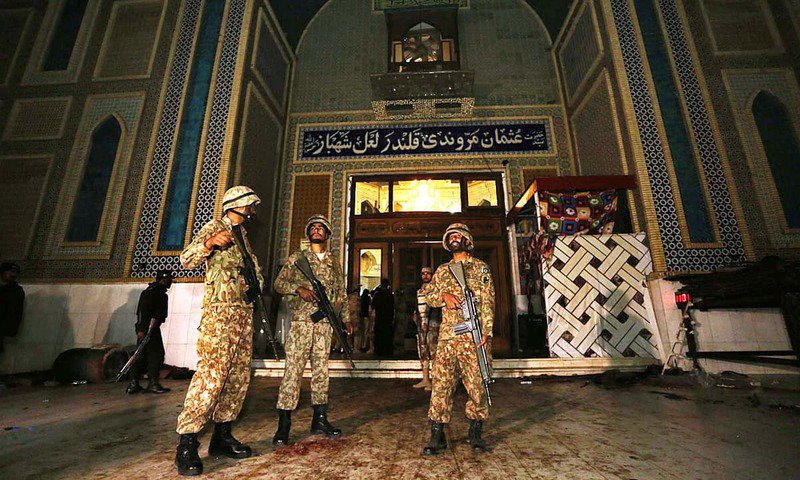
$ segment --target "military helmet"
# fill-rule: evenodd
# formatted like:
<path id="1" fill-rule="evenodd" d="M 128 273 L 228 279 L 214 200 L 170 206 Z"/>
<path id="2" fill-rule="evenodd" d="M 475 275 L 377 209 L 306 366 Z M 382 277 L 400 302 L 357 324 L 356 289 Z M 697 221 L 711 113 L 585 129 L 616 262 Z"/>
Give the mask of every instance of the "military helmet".
<path id="1" fill-rule="evenodd" d="M 442 243 L 445 250 L 451 251 L 447 241 L 450 234 L 455 233 L 459 233 L 466 239 L 466 243 L 465 247 L 467 251 L 472 251 L 474 247 L 474 243 L 473 238 L 471 234 L 467 225 L 462 223 L 453 223 L 447 227 L 442 239 Z"/>
<path id="2" fill-rule="evenodd" d="M 240 185 L 229 188 L 225 193 L 223 197 L 223 211 L 226 212 L 234 208 L 260 204 L 261 200 L 255 192 L 249 187 Z"/>
<path id="3" fill-rule="evenodd" d="M 306 236 L 308 236 L 310 231 L 310 227 L 315 223 L 319 223 L 323 225 L 323 226 L 327 232 L 328 236 L 332 235 L 332 227 L 328 219 L 324 216 L 320 214 L 315 214 L 308 219 L 305 229 Z"/>
<path id="4" fill-rule="evenodd" d="M 432 267 L 423 267 L 421 270 L 421 274 L 429 273 L 427 274 L 433 274 L 434 271 Z"/>

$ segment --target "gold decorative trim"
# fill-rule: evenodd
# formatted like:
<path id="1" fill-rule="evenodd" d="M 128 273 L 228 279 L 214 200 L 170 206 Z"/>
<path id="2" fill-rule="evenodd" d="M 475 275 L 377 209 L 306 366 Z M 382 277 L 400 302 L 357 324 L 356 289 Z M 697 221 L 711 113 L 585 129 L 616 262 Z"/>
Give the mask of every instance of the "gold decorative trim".
<path id="1" fill-rule="evenodd" d="M 291 192 L 288 215 L 287 237 L 283 249 L 282 258 L 287 258 L 293 252 L 295 247 L 291 246 L 292 235 L 294 202 L 295 192 L 295 179 L 299 176 L 329 176 L 329 195 L 327 212 L 323 213 L 329 218 L 331 218 L 331 211 L 333 203 L 334 187 L 333 172 L 294 172 L 291 177 Z M 342 231 L 342 236 L 345 234 Z"/>
<path id="2" fill-rule="evenodd" d="M 220 173 L 217 183 L 217 192 L 213 214 L 216 219 L 222 215 L 222 197 L 228 185 L 230 175 L 232 151 L 236 146 L 234 140 L 238 122 L 234 120 L 239 118 L 242 84 L 244 76 L 245 64 L 248 53 L 247 48 L 253 16 L 256 6 L 254 4 L 246 6 L 242 23 L 235 67 L 234 76 L 232 83 L 228 113 L 228 118 L 220 162 Z M 191 218 L 194 218 L 201 171 L 198 169 L 192 197 Z M 218 55 L 215 61 L 215 73 L 212 79 L 212 88 L 210 92 L 212 96 L 217 77 L 216 73 L 222 48 L 218 48 Z M 228 11 L 226 8 L 224 22 L 221 28 L 223 33 L 228 17 Z M 192 230 L 187 228 L 186 243 L 190 242 Z M 203 137 L 204 145 L 208 122 L 206 122 Z M 206 118 L 210 118 L 210 107 L 206 114 Z"/>
<path id="3" fill-rule="evenodd" d="M 55 32 L 55 26 L 67 0 L 56 0 L 48 3 L 47 8 L 29 58 L 28 64 L 22 78 L 21 85 L 35 85 L 69 83 L 77 82 L 87 53 L 90 36 L 94 30 L 96 20 L 101 9 L 101 0 L 88 0 L 80 28 L 70 58 L 67 69 L 56 71 L 41 71 L 47 53 L 47 49 Z"/>
<path id="4" fill-rule="evenodd" d="M 259 8 L 257 23 L 255 27 L 255 35 L 249 68 L 255 77 L 256 77 L 272 103 L 274 104 L 278 111 L 283 111 L 287 103 L 292 60 L 283 48 L 279 48 L 281 56 L 286 63 L 286 72 L 284 80 L 284 86 L 283 95 L 280 100 L 276 98 L 276 93 L 272 91 L 256 65 L 257 57 L 259 53 L 259 44 L 262 28 L 262 22 L 266 27 L 269 34 L 277 43 L 284 47 L 283 42 L 279 34 L 276 34 L 276 29 L 269 17 L 264 8 Z"/>
<path id="5" fill-rule="evenodd" d="M 712 99 L 710 95 L 697 48 L 690 28 L 683 0 L 676 0 L 676 7 L 695 69 L 699 89 L 706 107 L 709 121 L 717 150 L 728 187 L 731 201 L 739 229 L 746 257 L 750 259 L 755 259 L 755 250 L 744 213 L 744 209 L 738 191 L 721 131 Z"/>
<path id="6" fill-rule="evenodd" d="M 2 141 L 20 141 L 43 140 L 54 140 L 62 138 L 66 128 L 67 120 L 72 107 L 73 96 L 62 96 L 60 97 L 40 97 L 18 98 L 13 103 L 6 122 L 2 137 Z M 56 101 L 65 101 L 66 105 L 64 109 L 64 114 L 60 121 L 60 125 L 57 133 L 53 135 L 33 136 L 35 135 L 21 136 L 12 136 L 11 131 L 21 113 L 25 110 L 26 106 L 37 103 L 53 102 Z"/>
<path id="7" fill-rule="evenodd" d="M 34 9 L 30 8 L 9 8 L 7 9 L 3 9 L 4 12 L 27 11 L 27 15 L 25 21 L 25 25 L 23 28 L 14 52 L 10 59 L 8 66 L 8 70 L 5 76 L 0 83 L 0 87 L 4 87 L 9 85 L 12 74 L 16 71 L 17 63 L 21 53 L 22 47 L 27 42 L 31 27 L 34 13 Z"/>
<path id="8" fill-rule="evenodd" d="M 766 68 L 762 69 L 723 69 L 721 73 L 733 114 L 734 119 L 750 172 L 768 172 L 762 176 L 764 181 L 753 180 L 759 193 L 756 197 L 765 216 L 778 223 L 781 227 L 782 233 L 786 235 L 800 235 L 800 228 L 790 228 L 786 222 L 786 216 L 780 199 L 780 195 L 767 159 L 766 154 L 752 111 L 752 105 L 755 98 L 761 91 L 765 91 L 781 99 L 790 115 L 794 111 L 793 126 L 796 139 L 800 139 L 800 119 L 797 114 L 800 104 L 800 90 L 794 72 L 788 68 Z M 787 91 L 779 92 L 771 85 L 765 83 L 754 89 L 749 93 L 744 105 L 734 98 L 731 77 L 745 73 L 781 74 L 785 76 Z M 774 236 L 774 232 L 768 229 L 767 234 L 775 248 L 799 249 L 800 245 L 796 240 L 794 245 L 790 239 L 779 239 Z M 788 93 L 792 97 L 788 103 L 784 97 Z M 743 139 L 752 139 L 750 143 Z"/>
<path id="9" fill-rule="evenodd" d="M 664 125 L 663 118 L 650 68 L 648 57 L 643 43 L 641 29 L 635 9 L 634 0 L 627 0 L 629 4 L 631 20 L 637 33 L 636 38 L 643 65 L 644 75 L 649 93 L 663 152 L 666 160 L 665 164 L 670 181 L 673 198 L 684 248 L 694 249 L 705 248 L 722 248 L 723 246 L 714 210 L 714 205 L 705 179 L 706 175 L 703 167 L 691 124 L 686 122 L 690 121 L 683 91 L 675 64 L 671 45 L 664 25 L 660 7 L 654 1 L 654 7 L 658 14 L 659 26 L 667 49 L 675 85 L 681 104 L 683 118 L 694 156 L 694 161 L 703 190 L 708 218 L 710 222 L 715 242 L 692 242 L 687 222 L 676 172 L 670 147 Z"/>
<path id="10" fill-rule="evenodd" d="M 571 23 L 561 43 L 554 48 L 557 52 L 559 64 L 564 65 L 562 54 L 566 48 L 567 49 L 577 26 L 588 8 L 594 28 L 595 39 L 597 43 L 598 51 L 584 75 L 580 80 L 574 92 L 570 91 L 566 82 L 564 84 L 567 100 L 569 105 L 573 105 L 579 95 L 585 88 L 592 78 L 593 74 L 605 57 L 605 49 L 603 40 L 600 31 L 599 23 L 595 9 L 594 2 L 582 0 L 578 9 L 574 16 L 570 19 Z"/>
<path id="11" fill-rule="evenodd" d="M 655 272 L 666 272 L 666 260 L 663 243 L 658 225 L 658 219 L 642 143 L 635 112 L 630 87 L 625 70 L 621 48 L 610 2 L 601 2 L 606 29 L 610 38 L 609 44 L 611 48 L 612 63 L 617 81 L 621 92 L 621 101 L 631 146 L 641 197 L 644 207 L 645 228 L 650 246 Z"/>
<path id="12" fill-rule="evenodd" d="M 278 127 L 279 133 L 278 137 L 283 137 L 284 128 L 280 120 L 271 109 L 267 101 L 261 94 L 252 81 L 249 81 L 246 90 L 242 119 L 241 124 L 234 172 L 235 172 L 233 184 L 241 184 L 241 178 L 244 143 L 241 136 L 247 134 L 251 99 L 255 98 L 257 102 L 261 105 Z M 280 143 L 276 141 L 276 159 L 280 159 Z M 279 178 L 276 174 L 273 179 L 273 191 L 277 187 Z"/>
<path id="13" fill-rule="evenodd" d="M 67 175 L 62 182 L 58 199 L 55 209 L 57 219 L 51 227 L 47 259 L 106 259 L 110 258 L 122 205 L 122 195 L 128 180 L 128 173 L 132 158 L 140 124 L 146 96 L 146 92 L 125 92 L 117 93 L 92 95 L 86 98 L 82 116 L 67 164 Z M 115 117 L 122 130 L 106 195 L 98 233 L 95 241 L 81 242 L 68 242 L 65 237 L 68 229 L 74 200 L 79 190 L 91 145 L 91 138 L 97 127 L 110 117 Z M 136 101 L 135 111 L 128 112 L 128 119 L 118 112 L 119 106 L 112 104 L 101 107 L 96 107 L 97 102 L 107 100 Z M 84 248 L 94 250 L 89 252 L 80 253 L 75 250 Z"/>
<path id="14" fill-rule="evenodd" d="M 616 143 L 623 174 L 628 176 L 629 172 L 628 161 L 620 122 L 617 111 L 617 106 L 613 88 L 608 70 L 604 67 L 594 81 L 594 82 L 575 108 L 572 114 L 571 128 L 574 128 L 574 119 L 579 115 L 601 87 L 605 85 L 605 89 L 608 96 L 613 128 L 616 134 Z M 640 228 L 636 206 L 633 195 L 628 195 L 627 199 L 631 215 L 632 225 L 634 232 L 638 232 Z M 576 141 L 575 148 L 578 157 L 580 154 Z M 573 132 L 573 136 L 577 138 L 577 134 Z"/>
<path id="15" fill-rule="evenodd" d="M 113 5 L 105 31 L 98 57 L 93 73 L 92 81 L 133 80 L 150 78 L 152 71 L 154 62 L 163 30 L 166 13 L 166 8 L 167 4 L 166 0 L 116 0 Z M 134 75 L 104 76 L 100 75 L 101 66 L 103 65 L 106 58 L 108 47 L 108 43 L 117 21 L 117 12 L 120 6 L 124 4 L 155 4 L 157 3 L 161 5 L 161 15 L 156 30 L 156 35 L 151 46 L 151 51 L 146 73 Z"/>
<path id="16" fill-rule="evenodd" d="M 765 0 L 747 0 L 750 2 L 756 1 L 761 8 L 764 20 L 770 33 L 771 39 L 773 44 L 772 48 L 757 50 L 720 50 L 716 39 L 714 33 L 710 18 L 705 4 L 706 0 L 699 0 L 699 4 L 701 12 L 712 49 L 713 54 L 717 56 L 734 56 L 751 55 L 753 56 L 785 53 L 786 51 L 781 39 L 780 34 L 769 6 Z"/>
<path id="17" fill-rule="evenodd" d="M 270 4 L 270 2 L 266 0 L 262 0 L 261 6 L 265 8 L 269 17 L 273 21 L 273 26 L 278 33 L 281 41 L 283 45 L 285 52 L 287 52 L 291 60 L 292 64 L 296 58 L 294 52 L 278 19 Z"/>
<path id="18" fill-rule="evenodd" d="M 31 227 L 22 250 L 22 258 L 27 258 L 28 256 L 35 232 L 38 225 L 39 217 L 44 204 L 45 194 L 48 190 L 52 174 L 54 162 L 55 154 L 51 153 L 42 153 L 38 154 L 4 155 L 0 156 L 0 164 L 5 159 L 19 160 L 20 159 L 46 159 L 48 162 L 47 170 L 44 178 L 33 218 L 28 219 Z"/>
<path id="19" fill-rule="evenodd" d="M 183 250 L 163 251 L 158 249 L 164 212 L 170 184 L 177 145 L 181 129 L 182 119 L 191 77 L 193 70 L 193 62 L 190 61 L 185 74 L 179 109 L 176 121 L 176 126 L 170 148 L 170 160 L 167 167 L 160 205 L 162 206 L 159 212 L 153 244 L 150 256 L 178 256 Z M 197 173 L 202 170 L 202 163 L 198 159 L 203 159 L 204 149 L 204 143 L 208 121 L 208 109 L 211 105 L 207 102 L 203 128 L 201 135 L 200 146 L 196 160 L 197 164 L 187 223 L 186 231 L 190 233 L 193 225 L 193 215 L 195 208 L 194 202 L 197 194 Z M 205 9 L 200 8 L 194 31 L 192 45 L 189 58 L 194 59 Z M 213 99 L 213 94 L 218 66 L 217 57 L 220 52 L 219 46 L 215 55 L 215 63 L 212 74 L 208 97 Z M 225 16 L 228 10 L 227 3 L 223 15 L 223 20 L 220 30 L 220 34 L 224 33 Z M 184 234 L 184 245 L 188 242 Z M 181 24 L 182 16 L 176 25 Z M 176 28 L 176 34 L 181 29 Z"/>
<path id="20" fill-rule="evenodd" d="M 196 165 L 187 221 L 184 237 L 184 246 L 191 242 L 194 225 L 200 184 L 202 177 L 203 162 L 207 145 L 208 132 L 214 104 L 213 100 L 217 84 L 223 47 L 222 43 L 227 33 L 227 25 L 230 19 L 230 13 L 231 3 L 227 1 L 223 13 L 215 56 L 205 110 L 199 150 L 196 159 Z M 226 121 L 226 131 L 220 161 L 220 173 L 217 185 L 217 193 L 214 210 L 214 217 L 221 215 L 221 198 L 225 190 L 228 176 L 231 151 L 233 147 L 231 139 L 236 122 Z M 228 114 L 230 118 L 237 118 L 238 99 L 241 86 L 241 82 L 234 81 L 231 90 L 231 101 L 229 105 Z M 242 67 L 241 67 L 247 43 L 240 40 L 246 36 L 240 36 L 235 70 L 241 78 Z M 249 14 L 250 10 L 246 9 L 245 13 L 248 17 L 242 22 L 243 35 L 248 32 L 250 19 Z M 199 27 L 202 22 L 197 22 Z"/>
<path id="21" fill-rule="evenodd" d="M 347 158 L 302 160 L 298 156 L 298 150 L 300 141 L 300 128 L 321 127 L 364 126 L 389 125 L 429 124 L 431 120 L 417 119 L 409 120 L 383 120 L 340 122 L 300 123 L 295 124 L 294 136 L 295 140 L 292 161 L 293 165 L 318 164 L 333 163 L 345 161 L 356 162 L 373 160 L 380 157 L 366 156 L 354 158 Z M 559 153 L 554 128 L 553 115 L 535 115 L 533 116 L 484 117 L 475 117 L 470 120 L 480 122 L 501 121 L 546 120 L 551 142 L 552 151 L 541 153 L 507 153 L 486 155 L 481 153 L 452 155 L 436 155 L 437 159 L 501 158 L 557 157 Z M 410 155 L 400 157 L 405 161 L 431 158 L 430 155 Z M 462 123 L 465 121 L 461 120 L 453 123 Z"/>
<path id="22" fill-rule="evenodd" d="M 164 105 L 170 79 L 169 75 L 165 74 L 163 79 L 154 121 L 152 125 L 148 150 L 140 184 L 139 193 L 125 261 L 125 272 L 126 278 L 131 278 L 132 265 L 141 219 L 141 215 L 146 195 L 153 158 L 159 133 L 159 128 L 164 112 Z M 175 27 L 170 45 L 169 58 L 164 72 L 172 71 L 176 53 L 176 48 L 180 38 L 180 28 Z M 186 2 L 181 2 L 175 25 L 181 25 L 185 14 Z M 154 242 L 154 246 L 158 244 Z"/>

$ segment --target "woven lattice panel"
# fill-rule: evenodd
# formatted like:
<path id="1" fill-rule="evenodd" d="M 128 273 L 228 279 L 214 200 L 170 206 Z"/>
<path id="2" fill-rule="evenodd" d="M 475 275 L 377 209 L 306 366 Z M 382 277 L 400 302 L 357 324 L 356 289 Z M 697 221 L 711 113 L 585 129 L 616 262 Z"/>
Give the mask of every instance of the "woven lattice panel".
<path id="1" fill-rule="evenodd" d="M 606 83 L 606 73 L 598 79 L 599 83 L 582 102 L 572 119 L 574 136 L 576 147 L 576 156 L 583 175 L 620 175 L 624 174 L 619 134 L 614 123 L 614 114 L 612 101 Z"/>
<path id="2" fill-rule="evenodd" d="M 762 0 L 703 0 L 701 3 L 711 35 L 712 40 L 718 52 L 766 51 L 780 48 L 780 42 L 777 38 L 769 8 Z"/>
<path id="3" fill-rule="evenodd" d="M 602 48 L 598 41 L 597 33 L 595 27 L 591 2 L 587 2 L 579 17 L 574 21 L 574 26 L 559 53 L 559 57 L 563 70 L 568 95 L 571 99 L 599 56 L 602 52 Z"/>
<path id="4" fill-rule="evenodd" d="M 329 215 L 330 203 L 330 175 L 300 175 L 295 178 L 294 196 L 292 208 L 290 243 L 290 251 L 294 250 L 300 246 L 301 240 L 305 237 L 304 230 L 308 218 L 315 214 Z"/>
<path id="5" fill-rule="evenodd" d="M 148 75 L 153 51 L 158 35 L 158 28 L 164 6 L 162 0 L 154 0 L 145 2 L 116 3 L 112 12 L 109 22 L 110 28 L 107 32 L 103 44 L 95 76 L 101 78 L 139 77 Z"/>
<path id="6" fill-rule="evenodd" d="M 4 10 L 0 10 L 0 52 L 4 52 L 0 57 L 0 83 L 4 83 L 6 80 L 20 44 L 27 20 L 32 11 L 28 9 L 8 9 Z"/>
<path id="7" fill-rule="evenodd" d="M 60 138 L 63 134 L 64 124 L 71 102 L 71 97 L 56 97 L 52 98 L 32 98 L 16 100 L 12 106 L 8 121 L 3 133 L 3 140 L 22 140 L 55 139 Z"/>
<path id="8" fill-rule="evenodd" d="M 25 256 L 29 239 L 39 208 L 43 190 L 51 160 L 49 156 L 35 157 L 0 157 L 0 204 L 5 205 L 0 210 L 0 229 L 3 233 L 0 237 L 0 257 L 4 260 L 20 260 Z"/>
<path id="9" fill-rule="evenodd" d="M 545 302 L 548 314 L 548 339 L 551 356 L 563 358 L 598 357 L 633 357 L 658 358 L 657 328 L 646 284 L 646 275 L 652 271 L 652 261 L 644 234 L 618 234 L 614 235 L 586 235 L 562 237 L 557 240 L 553 256 L 543 267 Z"/>

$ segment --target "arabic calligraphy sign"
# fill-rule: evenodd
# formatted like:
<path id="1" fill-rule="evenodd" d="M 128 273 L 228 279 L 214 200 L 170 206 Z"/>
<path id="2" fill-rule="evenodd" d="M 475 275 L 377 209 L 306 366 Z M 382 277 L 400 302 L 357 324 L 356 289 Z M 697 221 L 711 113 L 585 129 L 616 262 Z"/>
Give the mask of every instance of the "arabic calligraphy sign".
<path id="1" fill-rule="evenodd" d="M 409 156 L 455 154 L 538 153 L 550 151 L 546 121 L 542 120 L 517 123 L 428 126 L 366 127 L 333 129 L 301 129 L 299 159 L 324 159 L 369 156 Z"/>
<path id="2" fill-rule="evenodd" d="M 373 0 L 373 7 L 374 11 L 401 9 L 408 8 L 437 7 L 447 6 L 468 7 L 469 5 L 469 0 Z"/>

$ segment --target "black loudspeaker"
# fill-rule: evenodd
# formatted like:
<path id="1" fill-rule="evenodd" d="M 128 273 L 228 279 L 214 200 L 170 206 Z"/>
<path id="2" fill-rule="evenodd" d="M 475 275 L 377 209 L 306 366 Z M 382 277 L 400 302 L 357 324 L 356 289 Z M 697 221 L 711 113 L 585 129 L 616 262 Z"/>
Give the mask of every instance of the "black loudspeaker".
<path id="1" fill-rule="evenodd" d="M 520 346 L 523 351 L 523 357 L 528 358 L 545 358 L 549 357 L 549 350 L 547 346 L 547 320 L 545 315 L 523 314 L 518 316 L 518 322 L 520 330 Z"/>

